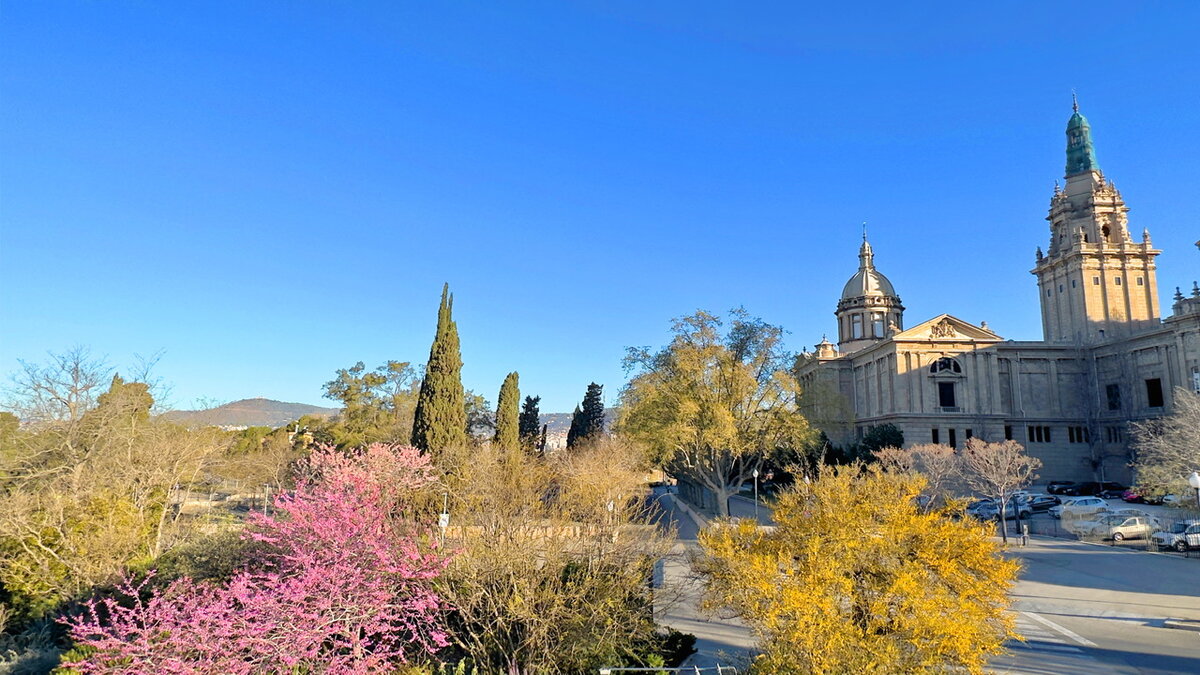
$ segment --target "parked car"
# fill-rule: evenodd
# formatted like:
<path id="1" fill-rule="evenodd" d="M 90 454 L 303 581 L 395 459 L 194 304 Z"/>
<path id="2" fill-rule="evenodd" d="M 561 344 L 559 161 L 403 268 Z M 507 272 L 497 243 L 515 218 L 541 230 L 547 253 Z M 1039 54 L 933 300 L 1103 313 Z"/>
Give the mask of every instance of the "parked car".
<path id="1" fill-rule="evenodd" d="M 1150 539 L 1161 548 L 1172 548 L 1180 552 L 1185 552 L 1190 548 L 1200 548 L 1200 520 L 1185 520 L 1176 522 L 1169 530 L 1155 532 Z"/>
<path id="2" fill-rule="evenodd" d="M 1129 489 L 1128 487 L 1115 482 L 1103 481 L 1105 482 L 1101 482 L 1102 489 L 1099 496 L 1106 499 L 1112 499 L 1121 498 L 1125 492 Z"/>
<path id="3" fill-rule="evenodd" d="M 1061 494 L 1069 496 L 1087 496 L 1099 494 L 1100 487 L 1098 482 L 1080 482 L 1070 486 L 1067 486 L 1061 489 Z"/>
<path id="4" fill-rule="evenodd" d="M 1064 513 L 1071 517 L 1079 518 L 1103 510 L 1107 510 L 1107 503 L 1099 497 L 1074 497 L 1065 499 L 1062 503 L 1049 509 L 1049 514 L 1055 518 L 1062 518 Z"/>
<path id="5" fill-rule="evenodd" d="M 1075 481 L 1051 481 L 1047 486 L 1047 493 L 1052 494 L 1063 494 L 1062 490 L 1075 485 Z"/>
<path id="6" fill-rule="evenodd" d="M 995 517 L 994 513 L 996 509 L 994 502 L 990 499 L 982 499 L 971 502 L 965 509 L 965 514 L 979 520 L 987 520 Z"/>
<path id="7" fill-rule="evenodd" d="M 973 511 L 969 506 L 968 511 L 975 517 L 982 520 L 1000 519 L 999 505 L 993 500 L 988 499 L 977 502 Z M 1018 498 L 1010 498 L 1005 508 L 1005 519 L 1009 520 L 1016 519 L 1025 519 L 1031 517 L 1032 511 L 1028 504 Z"/>
<path id="8" fill-rule="evenodd" d="M 1032 512 L 1046 512 L 1052 507 L 1061 503 L 1061 498 L 1052 495 L 1036 494 L 1032 494 L 1027 497 L 1025 502 Z"/>
<path id="9" fill-rule="evenodd" d="M 1094 521 L 1084 521 L 1076 523 L 1074 528 L 1075 532 L 1081 536 L 1100 536 L 1105 539 L 1111 539 L 1118 542 L 1127 539 L 1135 539 L 1150 538 L 1154 532 L 1155 526 L 1149 517 L 1124 514 L 1104 515 Z"/>
<path id="10" fill-rule="evenodd" d="M 1131 487 L 1122 493 L 1121 498 L 1124 502 L 1131 503 L 1146 503 L 1146 498 Z"/>

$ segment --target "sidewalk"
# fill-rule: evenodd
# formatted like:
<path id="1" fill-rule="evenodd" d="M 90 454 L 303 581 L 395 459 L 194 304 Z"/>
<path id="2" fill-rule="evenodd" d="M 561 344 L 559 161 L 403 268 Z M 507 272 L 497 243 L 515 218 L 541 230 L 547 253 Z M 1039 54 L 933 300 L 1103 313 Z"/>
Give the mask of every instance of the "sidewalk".
<path id="1" fill-rule="evenodd" d="M 701 609 L 703 590 L 702 582 L 691 569 L 690 558 L 699 551 L 695 533 L 707 525 L 708 519 L 675 495 L 667 495 L 664 500 L 669 499 L 672 508 L 678 516 L 679 539 L 662 567 L 665 586 L 677 588 L 677 597 L 666 607 L 656 607 L 656 616 L 660 624 L 695 635 L 697 651 L 681 665 L 703 667 L 717 665 L 737 667 L 739 673 L 744 673 L 744 666 L 753 657 L 755 641 L 748 628 L 736 618 L 718 615 L 710 616 Z"/>

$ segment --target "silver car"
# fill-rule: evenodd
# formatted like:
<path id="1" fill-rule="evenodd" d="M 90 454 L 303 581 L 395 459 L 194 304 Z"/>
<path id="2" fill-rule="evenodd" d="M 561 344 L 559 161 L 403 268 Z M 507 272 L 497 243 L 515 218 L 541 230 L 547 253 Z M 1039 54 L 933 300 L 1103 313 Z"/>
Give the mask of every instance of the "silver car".
<path id="1" fill-rule="evenodd" d="M 1095 521 L 1086 523 L 1081 522 L 1076 525 L 1078 533 L 1082 536 L 1097 536 L 1119 542 L 1125 539 L 1138 539 L 1151 537 L 1155 528 L 1150 519 L 1144 516 L 1116 515 L 1106 515 Z"/>
<path id="2" fill-rule="evenodd" d="M 1155 532 L 1152 537 L 1152 541 L 1160 547 L 1165 548 L 1173 548 L 1180 552 L 1185 552 L 1190 548 L 1200 548 L 1200 520 L 1183 520 L 1175 523 L 1170 530 Z"/>

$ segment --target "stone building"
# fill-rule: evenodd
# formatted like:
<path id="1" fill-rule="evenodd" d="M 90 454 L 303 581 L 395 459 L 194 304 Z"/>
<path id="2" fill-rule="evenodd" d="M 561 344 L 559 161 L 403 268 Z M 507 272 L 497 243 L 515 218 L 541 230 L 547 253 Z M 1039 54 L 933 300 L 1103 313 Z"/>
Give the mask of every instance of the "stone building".
<path id="1" fill-rule="evenodd" d="M 1200 393 L 1200 287 L 1193 282 L 1189 298 L 1176 289 L 1169 317 L 1160 316 L 1154 246 L 1146 229 L 1137 241 L 1131 236 L 1124 199 L 1097 164 L 1088 123 L 1076 106 L 1067 126 L 1067 161 L 1065 186 L 1056 186 L 1049 209 L 1050 240 L 1045 252 L 1039 246 L 1033 271 L 1040 291 L 1043 341 L 1014 341 L 945 313 L 905 329 L 902 303 L 890 281 L 874 265 L 874 252 L 864 233 L 857 272 L 848 280 L 836 308 L 838 344 L 824 340 L 798 360 L 797 372 L 806 390 L 804 408 L 811 421 L 838 444 L 851 443 L 873 426 L 891 423 L 902 429 L 906 444 L 943 443 L 957 448 L 974 435 L 987 440 L 1016 439 L 1045 464 L 1040 473 L 1046 479 L 1130 480 L 1129 422 L 1171 413 L 1174 390 L 1181 386 Z"/>

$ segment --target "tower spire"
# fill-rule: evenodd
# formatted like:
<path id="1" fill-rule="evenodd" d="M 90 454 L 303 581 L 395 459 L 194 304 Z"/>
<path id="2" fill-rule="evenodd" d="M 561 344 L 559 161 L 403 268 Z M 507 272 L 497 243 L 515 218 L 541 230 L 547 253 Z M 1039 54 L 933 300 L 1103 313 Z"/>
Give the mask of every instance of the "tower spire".
<path id="1" fill-rule="evenodd" d="M 1077 99 L 1073 91 L 1072 97 L 1073 103 L 1073 113 L 1070 117 L 1066 131 L 1067 139 L 1067 154 L 1066 177 L 1077 175 L 1099 170 L 1090 133 L 1090 125 L 1085 117 L 1079 111 Z"/>

